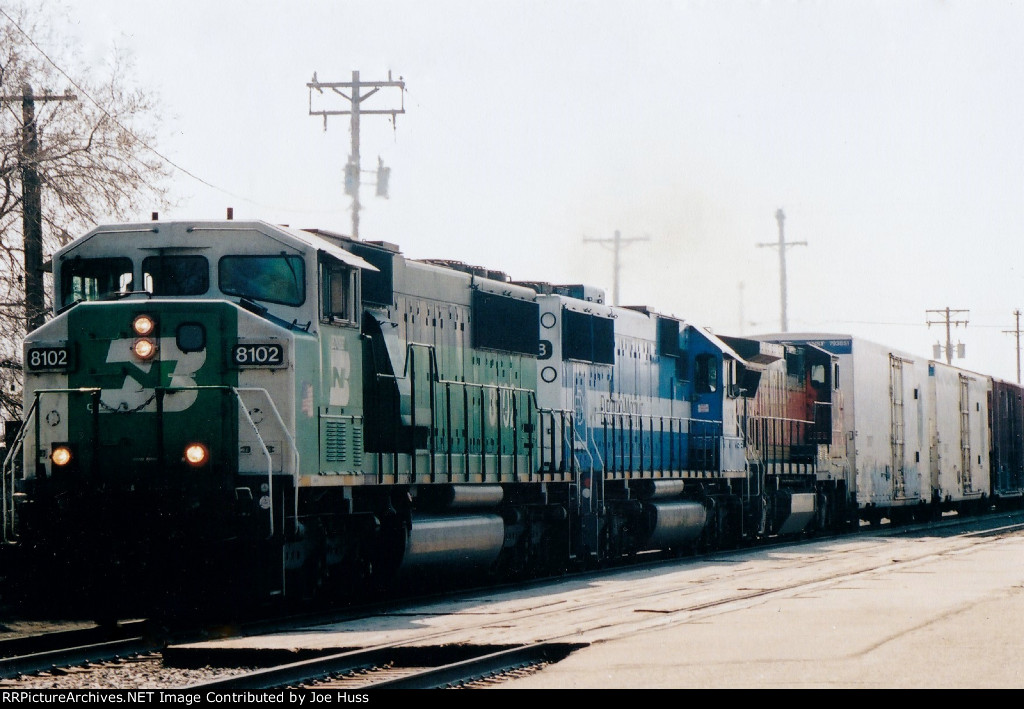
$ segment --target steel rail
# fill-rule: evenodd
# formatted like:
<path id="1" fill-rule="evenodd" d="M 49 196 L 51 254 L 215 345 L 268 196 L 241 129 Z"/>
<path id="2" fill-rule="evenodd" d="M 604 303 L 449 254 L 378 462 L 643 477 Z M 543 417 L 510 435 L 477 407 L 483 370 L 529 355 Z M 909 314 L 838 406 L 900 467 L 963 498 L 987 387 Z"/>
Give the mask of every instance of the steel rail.
<path id="1" fill-rule="evenodd" d="M 121 622 L 114 627 L 95 626 L 62 630 L 25 635 L 0 640 L 0 661 L 7 658 L 63 649 L 74 646 L 84 646 L 127 637 L 144 635 L 150 624 L 144 620 Z"/>
<path id="2" fill-rule="evenodd" d="M 139 636 L 88 645 L 65 648 L 6 658 L 0 661 L 0 678 L 10 678 L 47 671 L 59 667 L 67 667 L 89 663 L 116 659 L 121 657 L 159 650 L 165 646 L 165 642 Z"/>

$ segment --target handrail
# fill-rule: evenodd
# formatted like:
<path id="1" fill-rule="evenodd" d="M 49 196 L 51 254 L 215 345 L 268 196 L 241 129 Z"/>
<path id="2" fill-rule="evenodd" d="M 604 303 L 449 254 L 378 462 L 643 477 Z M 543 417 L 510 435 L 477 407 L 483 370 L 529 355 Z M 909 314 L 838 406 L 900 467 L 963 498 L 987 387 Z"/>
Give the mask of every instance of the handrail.
<path id="1" fill-rule="evenodd" d="M 255 433 L 258 441 L 262 449 L 267 462 L 268 492 L 268 496 L 271 502 L 269 510 L 269 516 L 270 522 L 268 538 L 272 538 L 274 534 L 273 507 L 273 485 L 272 460 L 268 448 L 263 440 L 258 428 L 241 400 L 241 396 L 236 396 L 239 407 Z"/>
<path id="2" fill-rule="evenodd" d="M 485 439 L 486 426 L 484 392 L 491 392 L 497 395 L 498 418 L 502 416 L 501 399 L 503 392 L 512 399 L 512 418 L 518 422 L 518 406 L 516 397 L 521 394 L 527 396 L 538 420 L 546 410 L 538 405 L 535 390 L 513 385 L 461 381 L 442 378 L 437 361 L 436 346 L 424 343 L 407 342 L 401 376 L 379 372 L 375 373 L 377 380 L 409 381 L 409 413 L 410 425 L 415 429 L 417 404 L 416 375 L 416 349 L 425 349 L 428 355 L 428 371 L 430 426 L 428 440 L 431 482 L 436 480 L 436 435 L 438 420 L 438 388 L 443 385 L 445 400 L 445 418 L 449 439 L 446 455 L 449 462 L 448 468 L 451 472 L 451 388 L 457 388 L 463 391 L 463 425 L 468 433 L 469 417 L 468 391 L 476 390 L 480 393 L 480 438 L 479 453 L 482 475 L 486 477 L 487 453 Z M 505 452 L 502 447 L 501 432 L 497 438 L 496 470 L 499 480 L 502 473 L 501 459 Z M 511 452 L 514 472 L 518 470 L 519 445 L 515 443 Z M 465 441 L 466 475 L 469 474 L 469 441 Z M 416 475 L 416 455 L 414 450 L 411 455 L 411 474 Z M 513 429 L 518 430 L 514 423 Z"/>
<path id="3" fill-rule="evenodd" d="M 721 426 L 723 425 L 723 419 L 708 419 L 683 416 L 645 413 L 623 412 L 619 412 L 607 410 L 599 410 L 592 413 L 594 417 L 607 416 L 627 417 L 639 419 L 674 421 L 681 422 L 692 422 L 706 424 L 711 424 Z"/>
<path id="4" fill-rule="evenodd" d="M 806 424 L 812 425 L 816 423 L 814 420 L 788 417 L 782 416 L 774 416 L 768 415 L 752 414 L 747 418 L 754 419 L 758 419 L 775 421 Z"/>
<path id="5" fill-rule="evenodd" d="M 683 435 L 693 438 L 707 440 L 725 440 L 724 421 L 719 419 L 707 419 L 684 416 L 644 413 L 621 411 L 600 410 L 591 413 L 591 430 L 599 426 L 604 428 L 606 437 L 611 439 L 611 458 L 613 465 L 622 458 L 628 459 L 623 468 L 633 471 L 635 455 L 632 443 L 634 424 L 638 426 L 640 439 L 639 464 L 642 473 L 645 463 L 652 463 L 656 448 L 653 443 L 653 436 L 657 433 L 665 434 L 665 422 L 669 423 L 669 436 L 681 439 Z M 676 445 L 670 444 L 670 463 L 673 467 L 676 463 Z M 622 451 L 616 450 L 616 444 L 622 438 L 628 439 Z M 650 450 L 645 450 L 645 435 L 650 445 Z M 665 461 L 661 460 L 661 468 L 665 466 Z M 611 428 L 611 436 L 608 435 L 609 424 Z M 657 448 L 663 454 L 664 448 Z M 737 435 L 738 441 L 743 439 Z M 660 424 L 657 428 L 654 423 Z"/>
<path id="6" fill-rule="evenodd" d="M 561 421 L 563 430 L 559 438 L 563 446 L 568 440 L 569 456 L 561 462 L 574 474 L 579 463 L 574 444 L 579 441 L 586 449 L 592 464 L 597 463 L 603 471 L 605 465 L 604 456 L 597 449 L 596 441 L 583 439 L 575 430 L 576 414 L 574 410 L 543 407 L 538 404 L 536 390 L 519 386 L 460 381 L 444 378 L 440 375 L 435 344 L 407 342 L 405 346 L 406 354 L 400 375 L 377 373 L 377 379 L 407 380 L 412 385 L 409 394 L 411 420 L 415 425 L 416 407 L 415 370 L 416 349 L 425 349 L 428 354 L 428 373 L 426 378 L 431 388 L 429 405 L 431 421 L 429 443 L 432 479 L 435 472 L 435 432 L 438 419 L 436 385 L 445 386 L 445 420 L 449 420 L 447 431 L 451 432 L 451 388 L 459 388 L 465 393 L 472 390 L 483 392 L 507 392 L 515 399 L 516 395 L 524 395 L 533 405 L 536 422 L 542 422 L 545 416 L 551 416 L 552 427 L 557 419 Z M 639 453 L 641 467 L 654 458 L 656 448 L 645 449 L 646 437 L 655 435 L 654 422 L 660 423 L 663 432 L 665 421 L 679 425 L 678 432 L 724 440 L 724 421 L 720 419 L 706 419 L 689 416 L 671 416 L 623 411 L 597 410 L 589 414 L 595 423 L 606 417 L 640 426 L 641 446 Z M 481 438 L 479 454 L 482 464 L 486 464 L 486 446 Z M 551 454 L 557 453 L 553 430 Z M 588 438 L 593 440 L 593 426 L 588 426 Z M 464 404 L 463 416 L 469 416 L 468 406 Z M 744 442 L 746 431 L 735 438 Z M 692 434 L 697 427 L 705 429 L 702 433 Z M 564 431 L 567 416 L 570 432 Z M 804 424 L 813 424 L 813 422 L 791 419 Z M 545 445 L 541 436 L 539 441 L 542 451 Z M 468 439 L 464 455 L 469 455 Z M 518 448 L 511 453 L 518 456 Z M 415 453 L 412 458 L 415 470 Z M 554 457 L 550 464 L 556 465 Z M 447 455 L 451 459 L 450 449 Z"/>
<path id="7" fill-rule="evenodd" d="M 781 416 L 753 415 L 747 417 L 744 433 L 748 451 L 748 457 L 760 462 L 766 473 L 769 467 L 775 471 L 791 469 L 793 465 L 804 465 L 807 461 L 795 463 L 793 454 L 807 448 L 822 445 L 812 435 L 818 422 L 814 420 Z M 809 464 L 815 466 L 816 453 Z"/>
<path id="8" fill-rule="evenodd" d="M 277 422 L 292 449 L 294 457 L 293 480 L 293 489 L 297 490 L 299 485 L 300 471 L 300 454 L 294 439 L 284 422 L 274 402 L 266 388 L 256 387 L 232 387 L 240 406 L 242 406 L 242 401 L 239 392 L 263 393 Z M 263 441 L 262 436 L 246 410 L 246 416 L 250 423 L 256 431 L 257 436 L 269 460 L 269 450 Z M 293 519 L 298 519 L 298 496 L 297 492 L 294 496 L 294 508 Z M 268 463 L 268 477 L 272 477 L 272 472 Z M 274 517 L 271 513 L 271 522 Z M 272 480 L 270 489 L 272 493 Z"/>
<path id="9" fill-rule="evenodd" d="M 3 497 L 0 503 L 2 520 L 2 541 L 6 543 L 13 542 L 15 537 L 14 502 L 14 493 L 16 472 L 15 467 L 18 454 L 21 450 L 31 421 L 38 415 L 38 397 L 35 397 L 22 424 L 3 461 L 2 476 Z"/>
<path id="10" fill-rule="evenodd" d="M 604 461 L 593 435 L 594 430 L 594 426 L 587 426 L 587 440 L 582 441 L 586 447 L 589 456 L 591 460 L 591 465 L 593 466 L 595 459 L 599 462 L 601 471 L 605 471 Z"/>

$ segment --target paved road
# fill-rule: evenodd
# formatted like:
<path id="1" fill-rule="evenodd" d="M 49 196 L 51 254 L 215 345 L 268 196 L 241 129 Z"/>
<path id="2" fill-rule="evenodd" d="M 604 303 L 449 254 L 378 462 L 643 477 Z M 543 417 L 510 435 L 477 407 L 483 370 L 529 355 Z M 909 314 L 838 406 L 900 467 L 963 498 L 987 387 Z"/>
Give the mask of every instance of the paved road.
<path id="1" fill-rule="evenodd" d="M 875 567 L 813 586 L 796 585 L 794 594 L 772 593 L 745 607 L 735 606 L 678 623 L 596 643 L 534 675 L 502 685 L 501 688 L 1024 688 L 1024 533 L 1018 532 L 1004 538 L 982 538 L 966 546 L 926 537 L 889 538 L 874 551 L 858 549 L 860 542 L 803 546 L 798 553 L 807 567 L 842 568 L 848 554 L 869 553 L 881 562 Z M 766 587 L 782 586 L 791 567 L 783 563 L 765 575 Z M 721 594 L 736 592 L 728 574 L 712 582 Z M 748 562 L 768 569 L 779 554 L 774 552 Z"/>

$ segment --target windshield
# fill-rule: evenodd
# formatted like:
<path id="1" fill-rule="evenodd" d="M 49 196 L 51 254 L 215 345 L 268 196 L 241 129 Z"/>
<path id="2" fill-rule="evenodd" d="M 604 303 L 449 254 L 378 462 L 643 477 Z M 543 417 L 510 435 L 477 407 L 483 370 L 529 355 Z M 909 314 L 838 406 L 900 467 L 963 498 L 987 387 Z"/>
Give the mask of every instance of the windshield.
<path id="1" fill-rule="evenodd" d="M 165 296 L 188 295 L 201 295 L 206 293 L 209 287 L 209 266 L 206 257 L 191 255 L 177 256 L 153 256 L 145 258 L 142 263 L 143 279 L 145 289 L 155 295 Z"/>
<path id="2" fill-rule="evenodd" d="M 223 293 L 251 299 L 271 302 L 294 306 L 301 305 L 305 299 L 305 283 L 303 259 L 299 256 L 282 254 L 270 256 L 224 256 L 219 263 L 219 287 Z"/>
<path id="3" fill-rule="evenodd" d="M 79 300 L 96 300 L 132 291 L 132 261 L 124 256 L 115 258 L 76 258 L 63 262 L 61 269 L 61 305 L 65 306 Z"/>

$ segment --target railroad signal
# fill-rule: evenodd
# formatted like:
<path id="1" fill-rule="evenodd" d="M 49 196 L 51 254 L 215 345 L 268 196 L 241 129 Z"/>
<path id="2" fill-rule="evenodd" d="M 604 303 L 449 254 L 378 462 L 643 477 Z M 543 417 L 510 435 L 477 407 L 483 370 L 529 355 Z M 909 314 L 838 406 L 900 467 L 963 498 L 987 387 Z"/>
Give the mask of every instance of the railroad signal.
<path id="1" fill-rule="evenodd" d="M 359 167 L 350 161 L 345 167 L 344 190 L 346 195 L 355 196 L 358 194 L 359 182 Z"/>
<path id="2" fill-rule="evenodd" d="M 945 355 L 946 363 L 951 365 L 954 351 L 951 335 L 951 328 L 962 325 L 967 326 L 968 322 L 967 318 L 969 314 L 969 310 L 955 310 L 947 307 L 943 309 L 926 310 L 926 315 L 933 314 L 940 315 L 941 319 L 927 321 L 927 326 L 945 324 L 946 334 L 946 341 L 944 346 L 940 343 L 936 343 L 933 347 L 934 359 L 938 360 L 943 351 Z M 965 347 L 964 343 L 957 343 L 955 351 L 957 357 L 961 359 L 965 357 Z M 952 319 L 956 316 L 963 316 L 962 320 Z"/>
<path id="3" fill-rule="evenodd" d="M 389 198 L 388 187 L 391 168 L 384 165 L 382 159 L 378 157 L 377 179 L 376 186 L 376 194 L 378 197 Z"/>
<path id="4" fill-rule="evenodd" d="M 935 343 L 933 346 L 933 359 L 938 360 L 943 358 L 943 354 L 947 348 L 940 343 Z M 964 343 L 957 343 L 955 346 L 955 355 L 958 359 L 962 359 L 966 357 L 966 347 Z M 954 351 L 951 346 L 950 352 Z M 946 359 L 951 359 L 951 355 Z"/>

